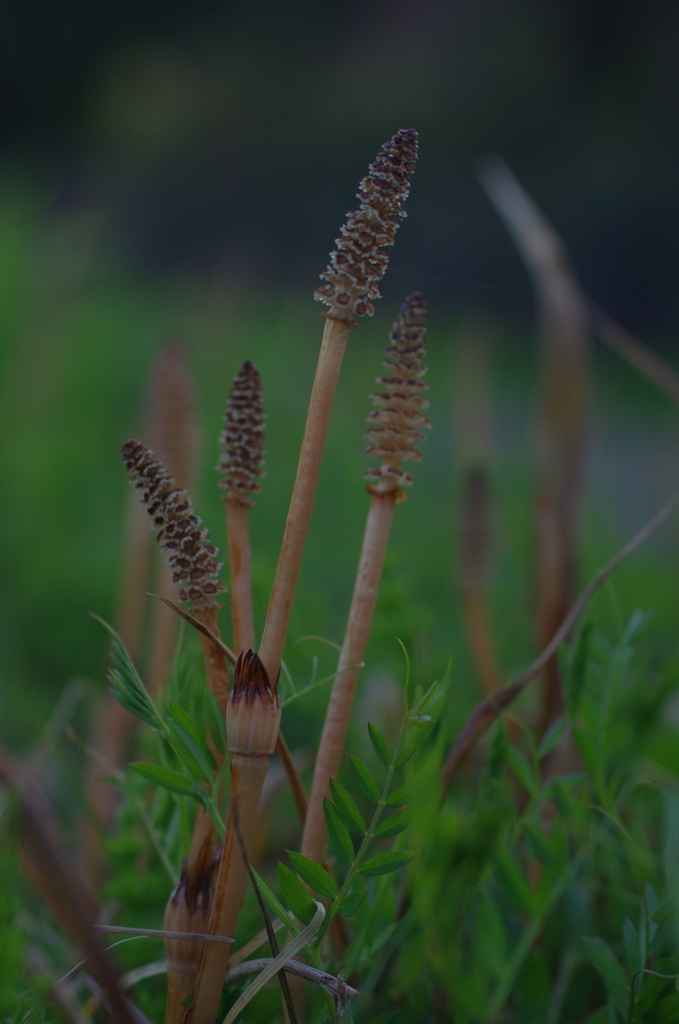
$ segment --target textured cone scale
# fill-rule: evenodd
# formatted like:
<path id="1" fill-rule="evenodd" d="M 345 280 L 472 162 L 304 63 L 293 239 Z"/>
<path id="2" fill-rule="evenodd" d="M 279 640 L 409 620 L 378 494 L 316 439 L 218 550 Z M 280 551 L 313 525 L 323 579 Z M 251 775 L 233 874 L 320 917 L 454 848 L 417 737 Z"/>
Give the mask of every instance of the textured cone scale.
<path id="1" fill-rule="evenodd" d="M 316 290 L 314 298 L 330 306 L 328 316 L 350 321 L 356 316 L 373 315 L 375 299 L 381 297 L 377 284 L 384 274 L 389 260 L 383 248 L 393 245 L 400 219 L 406 216 L 404 206 L 418 154 L 418 134 L 413 128 L 399 131 L 383 146 L 360 184 L 357 195 L 361 202 L 358 210 L 350 211 L 336 243 L 338 248 L 331 254 L 329 266 L 321 276 L 326 283 Z"/>
<path id="2" fill-rule="evenodd" d="M 264 429 L 265 423 L 261 382 L 257 368 L 250 362 L 245 362 L 235 379 L 230 395 L 224 419 L 226 425 L 220 436 L 220 445 L 222 452 L 217 468 L 222 477 L 220 485 L 226 493 L 226 497 L 236 500 L 245 505 L 251 505 L 251 496 L 259 491 L 258 479 L 263 476 Z"/>
<path id="3" fill-rule="evenodd" d="M 194 512 L 188 494 L 177 486 L 173 478 L 151 450 L 137 440 L 131 439 L 123 444 L 122 455 L 131 481 L 142 493 L 141 502 L 148 512 L 174 581 L 179 587 L 180 600 L 191 601 L 196 610 L 216 607 L 216 596 L 226 590 L 218 575 L 222 565 L 216 561 L 219 552 L 209 541 L 207 531 L 201 527 L 201 520 Z"/>
<path id="4" fill-rule="evenodd" d="M 376 407 L 369 415 L 366 437 L 372 442 L 366 450 L 366 455 L 380 459 L 380 465 L 366 470 L 366 476 L 371 494 L 384 494 L 396 491 L 412 483 L 412 478 L 402 467 L 404 462 L 420 460 L 420 453 L 413 445 L 425 439 L 424 428 L 430 427 L 430 422 L 422 410 L 429 406 L 423 393 L 429 386 L 422 378 L 426 372 L 424 341 L 426 329 L 426 305 L 420 293 L 413 293 L 405 300 L 391 334 L 391 343 L 387 348 L 385 365 L 391 374 L 377 379 L 383 390 L 372 395 Z"/>

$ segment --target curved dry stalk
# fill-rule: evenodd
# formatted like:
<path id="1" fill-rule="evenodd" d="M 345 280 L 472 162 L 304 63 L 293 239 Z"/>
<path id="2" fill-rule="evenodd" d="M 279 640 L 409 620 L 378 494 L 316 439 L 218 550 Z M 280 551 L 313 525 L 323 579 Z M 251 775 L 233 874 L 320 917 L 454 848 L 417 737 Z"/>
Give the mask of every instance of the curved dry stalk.
<path id="1" fill-rule="evenodd" d="M 679 374 L 675 368 L 617 323 L 601 309 L 590 304 L 589 309 L 590 322 L 593 333 L 612 350 L 663 391 L 675 402 L 679 402 Z"/>
<path id="2" fill-rule="evenodd" d="M 280 723 L 280 702 L 276 691 L 271 688 L 266 672 L 258 656 L 250 650 L 240 654 L 235 667 L 233 685 L 227 710 L 227 730 L 229 750 L 231 754 L 231 807 L 220 861 L 215 883 L 208 929 L 208 934 L 230 936 L 234 934 L 245 890 L 247 868 L 239 844 L 238 827 L 247 852 L 250 847 L 255 828 L 261 792 L 268 768 L 268 759 L 273 754 Z M 185 1016 L 186 1024 L 214 1024 L 229 958 L 230 944 L 205 943 L 192 1002 Z"/>
<path id="3" fill-rule="evenodd" d="M 270 679 L 276 686 L 314 499 L 332 404 L 347 341 L 356 316 L 372 315 L 374 298 L 379 297 L 378 282 L 386 271 L 387 261 L 385 247 L 392 245 L 400 219 L 405 215 L 404 205 L 417 156 L 417 133 L 413 130 L 401 130 L 382 148 L 359 187 L 360 208 L 349 214 L 327 268 L 321 277 L 327 282 L 316 290 L 315 298 L 328 305 L 328 309 L 293 490 L 259 653 Z"/>
<path id="4" fill-rule="evenodd" d="M 394 326 L 385 364 L 391 375 L 377 379 L 384 390 L 372 396 L 377 408 L 370 414 L 367 435 L 371 441 L 366 454 L 380 458 L 380 464 L 366 471 L 371 501 L 345 634 L 318 750 L 301 847 L 302 854 L 322 863 L 326 831 L 323 800 L 329 793 L 329 780 L 338 774 L 356 688 L 371 626 L 395 505 L 405 497 L 401 488 L 412 483 L 412 477 L 403 470 L 403 463 L 421 458 L 413 444 L 424 439 L 423 428 L 430 424 L 422 410 L 428 404 L 422 393 L 428 385 L 421 379 L 425 372 L 424 347 L 426 308 L 422 295 L 415 293 L 408 297 Z"/>
<path id="5" fill-rule="evenodd" d="M 593 595 L 609 578 L 616 569 L 641 546 L 657 527 L 661 525 L 679 503 L 679 496 L 675 496 L 660 509 L 605 566 L 600 569 L 574 602 L 554 635 L 535 661 L 514 681 L 480 703 L 472 710 L 446 761 L 441 774 L 442 794 L 448 789 L 457 771 L 476 741 L 496 719 L 523 691 L 530 681 L 534 679 L 555 655 L 561 643 L 567 638 L 577 619 Z"/>
<path id="6" fill-rule="evenodd" d="M 77 946 L 87 957 L 90 970 L 105 993 L 107 1002 L 114 1019 L 122 1024 L 137 1024 L 135 1009 L 128 1002 L 121 987 L 118 969 L 109 954 L 104 950 L 94 925 L 99 916 L 99 911 L 92 893 L 83 881 L 82 873 L 76 871 L 68 849 L 57 837 L 51 813 L 41 794 L 8 752 L 0 745 L 0 785 L 10 787 L 19 797 L 21 816 L 21 841 L 31 875 L 53 907 L 58 918 Z"/>

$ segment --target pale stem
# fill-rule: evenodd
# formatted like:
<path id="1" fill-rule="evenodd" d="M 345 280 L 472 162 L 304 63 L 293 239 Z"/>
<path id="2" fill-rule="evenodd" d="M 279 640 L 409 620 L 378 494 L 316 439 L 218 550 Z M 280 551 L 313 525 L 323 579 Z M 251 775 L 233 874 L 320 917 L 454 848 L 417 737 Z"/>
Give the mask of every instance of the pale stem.
<path id="1" fill-rule="evenodd" d="M 215 935 L 233 936 L 245 890 L 247 871 L 236 833 L 233 815 L 230 812 L 213 898 L 208 934 Z M 231 762 L 231 799 L 235 800 L 240 828 L 246 849 L 250 848 L 255 829 L 261 793 L 268 768 L 268 756 L 233 754 Z M 193 1001 L 185 1017 L 186 1024 L 214 1024 L 217 1014 L 230 954 L 231 944 L 209 942 L 204 945 Z"/>
<path id="2" fill-rule="evenodd" d="M 248 520 L 249 506 L 238 499 L 226 498 L 225 502 L 229 557 L 231 612 L 234 651 L 238 655 L 242 650 L 255 649 L 251 583 L 251 559 Z"/>
<path id="3" fill-rule="evenodd" d="M 300 852 L 318 862 L 322 862 L 326 831 L 322 800 L 329 794 L 329 779 L 338 775 L 355 693 L 373 616 L 397 495 L 396 491 L 373 496 L 368 514 L 357 575 L 343 643 L 320 741 Z"/>
<path id="4" fill-rule="evenodd" d="M 324 445 L 335 391 L 347 340 L 352 326 L 351 322 L 328 317 L 326 321 L 299 459 L 297 471 L 259 654 L 272 684 L 276 686 L 309 523 L 311 516 Z"/>

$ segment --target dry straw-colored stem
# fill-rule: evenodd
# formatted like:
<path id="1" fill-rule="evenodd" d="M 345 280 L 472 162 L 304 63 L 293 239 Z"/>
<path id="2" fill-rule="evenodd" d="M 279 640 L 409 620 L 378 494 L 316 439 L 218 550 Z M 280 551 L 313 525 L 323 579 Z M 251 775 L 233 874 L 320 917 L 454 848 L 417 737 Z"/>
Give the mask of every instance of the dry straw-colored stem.
<path id="1" fill-rule="evenodd" d="M 272 679 L 277 680 L 294 599 L 299 572 L 314 500 L 332 404 L 347 341 L 352 324 L 345 321 L 328 318 L 325 324 L 320 355 L 309 405 L 296 476 L 259 653 L 268 673 Z"/>
<path id="2" fill-rule="evenodd" d="M 372 620 L 396 502 L 393 494 L 373 495 L 369 509 L 355 585 L 343 643 L 319 745 L 301 845 L 301 853 L 321 863 L 323 859 L 326 827 L 322 801 L 329 795 L 329 779 L 338 775 L 353 703 Z"/>
<path id="3" fill-rule="evenodd" d="M 256 654 L 250 650 L 239 655 L 234 672 L 234 681 L 227 712 L 227 733 L 230 753 L 231 803 L 223 848 L 215 884 L 207 933 L 211 935 L 233 936 L 245 891 L 247 871 L 237 834 L 239 828 L 245 849 L 249 851 L 256 824 L 261 792 L 268 768 L 268 760 L 274 751 L 280 723 L 280 704 L 277 693 L 271 688 L 264 667 Z M 203 949 L 193 1000 L 186 1016 L 186 1024 L 214 1024 L 229 958 L 230 944 L 206 943 Z"/>
<path id="4" fill-rule="evenodd" d="M 412 478 L 403 470 L 403 463 L 421 458 L 413 445 L 424 439 L 423 428 L 430 424 L 422 410 L 428 405 L 422 393 L 428 385 L 421 379 L 425 372 L 424 347 L 426 308 L 422 296 L 416 293 L 408 297 L 394 326 L 385 364 L 391 374 L 377 379 L 383 390 L 373 395 L 376 408 L 370 415 L 367 435 L 371 442 L 366 453 L 381 461 L 366 472 L 371 499 L 358 569 L 343 643 L 319 746 L 301 848 L 303 855 L 322 862 L 326 830 L 322 801 L 329 793 L 329 780 L 338 774 L 359 675 L 369 636 L 395 505 L 405 497 L 401 487 L 410 485 Z"/>
<path id="5" fill-rule="evenodd" d="M 587 332 L 587 306 L 561 241 L 505 165 L 498 161 L 485 166 L 481 177 L 490 197 L 505 222 L 535 282 L 538 296 L 542 338 L 539 404 L 536 425 L 538 487 L 536 517 L 537 549 L 537 638 L 539 650 L 547 644 L 564 617 L 575 592 L 577 576 L 579 516 L 582 494 L 591 386 L 590 356 Z M 563 695 L 556 658 L 545 665 L 540 731 L 563 711 Z"/>
<path id="6" fill-rule="evenodd" d="M 401 218 L 405 216 L 404 206 L 417 156 L 417 134 L 412 128 L 400 131 L 383 146 L 359 187 L 360 207 L 349 214 L 327 268 L 321 276 L 325 283 L 316 290 L 315 297 L 329 307 L 308 412 L 295 481 L 259 653 L 270 679 L 277 681 L 314 499 L 332 404 L 347 341 L 355 318 L 372 314 L 379 292 L 377 284 L 385 272 L 388 260 L 385 248 L 392 245 Z"/>
<path id="7" fill-rule="evenodd" d="M 88 970 L 104 992 L 108 1008 L 113 1019 L 123 1024 L 137 1024 L 138 1020 L 134 1008 L 129 1004 L 120 984 L 120 973 L 117 966 L 103 946 L 94 926 L 99 917 L 99 911 L 93 896 L 83 879 L 82 873 L 73 863 L 71 851 L 58 836 L 51 811 L 44 799 L 43 786 L 39 787 L 30 780 L 8 752 L 0 744 L 0 787 L 6 787 L 15 792 L 20 816 L 22 853 L 31 876 L 52 906 L 57 916 L 75 944 L 88 959 Z"/>

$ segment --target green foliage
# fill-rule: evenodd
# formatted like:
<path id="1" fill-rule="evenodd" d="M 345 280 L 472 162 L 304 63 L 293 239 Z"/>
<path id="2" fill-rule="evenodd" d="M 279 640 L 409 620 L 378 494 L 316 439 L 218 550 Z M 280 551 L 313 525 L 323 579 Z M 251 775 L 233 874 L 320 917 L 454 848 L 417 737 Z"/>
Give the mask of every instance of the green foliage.
<path id="1" fill-rule="evenodd" d="M 309 891 L 327 903 L 326 920 L 301 953 L 312 966 L 355 983 L 360 993 L 350 1009 L 354 1023 L 451 1020 L 472 1024 L 675 1024 L 679 1017 L 679 909 L 679 730 L 677 722 L 676 584 L 665 542 L 608 583 L 559 655 L 566 695 L 566 713 L 541 737 L 535 737 L 532 690 L 482 737 L 444 795 L 440 785 L 442 766 L 478 696 L 466 652 L 455 576 L 450 574 L 450 452 L 429 448 L 421 468 L 432 499 L 420 499 L 419 485 L 397 513 L 360 694 L 369 712 L 356 716 L 345 766 L 324 805 L 329 861 L 319 866 L 294 851 L 300 831 L 289 798 L 277 792 L 264 811 L 269 838 L 258 850 L 258 881 L 269 913 L 296 937 L 317 912 Z M 138 393 L 156 340 L 181 323 L 194 335 L 205 425 L 220 421 L 226 374 L 208 372 L 222 357 L 222 337 L 210 340 L 227 307 L 222 297 L 203 298 L 204 320 L 194 323 L 194 289 L 186 282 L 162 297 L 132 286 L 91 296 L 49 293 L 50 350 L 38 361 L 30 340 L 41 325 L 31 320 L 4 354 L 17 383 L 8 389 L 3 469 L 13 488 L 1 554 L 18 599 L 7 601 L 3 645 L 7 666 L 0 698 L 7 739 L 33 743 L 54 700 L 54 687 L 73 673 L 99 679 L 102 632 L 94 627 L 74 639 L 72 627 L 90 607 L 109 609 L 120 558 L 115 538 L 124 486 L 115 450 L 133 424 L 129 390 Z M 196 809 L 204 806 L 223 829 L 225 724 L 217 702 L 201 685 L 197 639 L 184 629 L 167 694 L 151 696 L 120 638 L 107 626 L 110 637 L 110 688 L 142 725 L 132 765 L 115 780 L 119 801 L 114 831 L 104 839 L 105 878 L 98 891 L 99 903 L 124 926 L 158 929 L 186 852 Z M 302 752 L 312 752 L 333 671 L 351 585 L 345 556 L 360 544 L 353 452 L 349 455 L 357 395 L 372 377 L 384 323 L 361 325 L 367 344 L 353 348 L 344 371 L 348 387 L 334 411 L 338 439 L 329 438 L 328 492 L 318 494 L 317 522 L 343 525 L 342 551 L 330 550 L 327 527 L 311 535 L 290 636 L 313 635 L 288 649 L 281 679 L 285 733 Z M 27 885 L 5 802 L 0 805 L 0 1020 L 60 1020 L 51 992 L 80 956 L 44 896 Z M 503 664 L 513 669 L 530 658 L 527 466 L 513 457 L 498 469 L 498 544 L 490 604 Z M 269 438 L 266 516 L 253 509 L 255 603 L 262 622 L 296 453 L 291 437 L 302 429 L 299 390 L 308 379 L 297 381 L 293 398 L 275 386 L 268 391 L 269 421 L 291 424 Z M 227 310 L 231 325 L 270 382 L 304 362 L 306 340 L 296 324 L 316 325 L 316 313 L 292 309 L 288 296 L 253 302 L 231 296 Z M 80 775 L 60 729 L 41 739 L 27 764 L 69 824 L 77 817 Z M 144 938 L 117 949 L 122 969 L 140 972 L 134 992 L 149 1020 L 162 1021 L 165 978 L 143 972 L 165 957 L 160 938 Z M 518 380 L 532 375 L 532 355 L 508 333 L 497 363 L 507 389 L 502 412 L 514 423 L 525 408 Z M 589 573 L 609 555 L 621 522 L 600 496 L 592 503 L 582 563 Z M 447 407 L 448 347 L 432 345 L 432 411 Z M 258 906 L 249 892 L 238 927 L 239 946 L 263 928 Z M 311 986 L 306 1021 L 317 1024 L 335 1019 L 331 998 Z M 279 1014 L 280 996 L 273 989 L 241 1014 L 247 1024 Z M 655 422 L 649 460 L 666 430 L 666 413 L 644 397 L 643 430 Z M 85 1014 L 91 982 L 85 965 L 75 988 Z M 455 656 L 454 683 L 427 684 Z M 222 504 L 213 494 L 205 522 L 220 523 Z M 620 407 L 627 410 L 633 387 L 618 381 Z M 35 532 L 51 539 L 49 567 Z M 405 712 L 402 725 L 395 724 L 394 694 Z M 656 604 L 655 614 L 634 610 L 640 601 Z M 18 297 L 9 315 L 21 323 Z M 74 735 L 86 735 L 78 712 Z"/>

